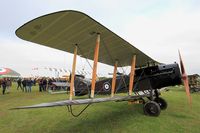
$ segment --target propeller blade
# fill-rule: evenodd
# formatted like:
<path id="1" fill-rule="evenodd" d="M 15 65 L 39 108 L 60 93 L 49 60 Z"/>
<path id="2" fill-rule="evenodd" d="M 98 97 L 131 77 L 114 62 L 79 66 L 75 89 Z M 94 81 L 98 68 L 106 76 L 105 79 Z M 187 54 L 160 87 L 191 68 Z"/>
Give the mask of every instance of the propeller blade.
<path id="1" fill-rule="evenodd" d="M 190 94 L 190 90 L 189 86 L 188 77 L 186 73 L 183 61 L 179 50 L 179 56 L 181 69 L 182 77 L 183 82 L 185 89 L 189 104 L 191 107 L 192 101 L 192 99 Z"/>

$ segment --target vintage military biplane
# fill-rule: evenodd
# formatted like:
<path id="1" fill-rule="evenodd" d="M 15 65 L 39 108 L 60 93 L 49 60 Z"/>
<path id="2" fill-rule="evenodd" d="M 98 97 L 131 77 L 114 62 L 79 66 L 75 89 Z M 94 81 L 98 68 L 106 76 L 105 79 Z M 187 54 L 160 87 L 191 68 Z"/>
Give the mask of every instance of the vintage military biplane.
<path id="1" fill-rule="evenodd" d="M 181 56 L 180 57 L 181 72 L 177 63 L 169 64 L 162 64 L 154 60 L 126 41 L 99 23 L 87 15 L 78 11 L 67 10 L 49 14 L 39 17 L 25 24 L 16 30 L 16 35 L 21 39 L 53 48 L 65 51 L 74 54 L 71 78 L 69 100 L 38 104 L 39 105 L 17 107 L 16 109 L 39 108 L 61 106 L 67 106 L 70 112 L 75 116 L 79 115 L 90 105 L 94 103 L 113 101 L 127 101 L 132 102 L 141 101 L 144 105 L 144 114 L 152 116 L 159 116 L 161 109 L 167 109 L 167 104 L 165 100 L 159 96 L 158 90 L 167 86 L 179 85 L 183 82 L 184 83 L 189 101 L 191 104 L 191 99 L 188 87 L 188 81 L 182 61 Z M 77 54 L 84 58 L 93 60 L 92 82 L 88 84 L 85 85 L 91 89 L 87 90 L 90 92 L 90 98 L 86 99 L 72 99 L 74 91 L 74 82 Z M 113 78 L 103 80 L 96 82 L 97 64 L 99 62 L 113 66 L 114 65 Z M 117 67 L 131 66 L 131 70 L 129 75 L 117 75 Z M 88 104 L 78 115 L 74 115 L 72 109 L 72 105 L 80 105 L 83 104 Z M 103 88 L 103 92 L 110 93 L 111 97 L 95 98 L 95 94 Z M 127 96 L 114 96 L 117 90 L 125 91 L 129 92 Z M 76 91 L 80 93 L 85 89 L 80 85 Z"/>

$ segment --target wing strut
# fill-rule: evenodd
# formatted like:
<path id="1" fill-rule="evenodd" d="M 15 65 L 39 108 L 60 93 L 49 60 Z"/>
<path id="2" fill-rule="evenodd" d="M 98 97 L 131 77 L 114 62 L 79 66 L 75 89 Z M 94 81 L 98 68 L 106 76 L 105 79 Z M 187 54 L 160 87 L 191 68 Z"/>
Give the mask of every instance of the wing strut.
<path id="1" fill-rule="evenodd" d="M 96 45 L 94 55 L 94 59 L 93 68 L 92 77 L 91 92 L 91 98 L 94 98 L 95 86 L 96 80 L 97 66 L 99 52 L 100 38 L 100 34 L 99 33 L 97 34 Z"/>
<path id="2" fill-rule="evenodd" d="M 133 85 L 134 81 L 135 69 L 136 59 L 136 55 L 134 55 L 132 59 L 131 68 L 130 76 L 129 85 L 129 95 L 132 95 L 133 87 L 134 83 Z"/>
<path id="3" fill-rule="evenodd" d="M 112 86 L 111 97 L 115 96 L 114 95 L 116 83 L 116 75 L 117 69 L 118 61 L 116 61 L 114 67 L 114 69 L 112 81 Z"/>
<path id="4" fill-rule="evenodd" d="M 69 100 L 72 100 L 73 93 L 74 87 L 74 83 L 75 71 L 76 65 L 77 51 L 77 45 L 76 43 L 74 51 L 74 55 L 72 69 L 71 77 L 70 82 L 71 80 L 70 85 L 70 96 Z"/>

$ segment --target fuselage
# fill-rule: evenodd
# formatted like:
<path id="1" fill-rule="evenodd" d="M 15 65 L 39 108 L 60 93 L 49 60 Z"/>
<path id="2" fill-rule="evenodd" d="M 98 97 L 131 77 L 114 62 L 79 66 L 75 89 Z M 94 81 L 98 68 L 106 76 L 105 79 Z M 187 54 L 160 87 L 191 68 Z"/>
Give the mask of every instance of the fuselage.
<path id="1" fill-rule="evenodd" d="M 160 89 L 164 87 L 170 86 L 179 85 L 182 83 L 180 70 L 178 65 L 179 64 L 175 63 L 174 64 L 170 64 L 164 65 L 166 64 L 151 66 L 139 68 L 135 70 L 134 85 L 133 91 L 135 92 L 148 90 L 153 89 Z M 98 94 L 110 94 L 111 92 L 112 78 L 106 78 L 108 79 L 101 80 L 96 82 L 95 89 L 95 93 Z M 89 93 L 91 87 L 89 82 L 85 82 L 84 79 L 76 78 L 75 81 L 75 89 L 76 95 L 84 95 Z M 128 92 L 129 84 L 129 75 L 118 75 L 116 79 L 116 85 L 115 92 Z"/>

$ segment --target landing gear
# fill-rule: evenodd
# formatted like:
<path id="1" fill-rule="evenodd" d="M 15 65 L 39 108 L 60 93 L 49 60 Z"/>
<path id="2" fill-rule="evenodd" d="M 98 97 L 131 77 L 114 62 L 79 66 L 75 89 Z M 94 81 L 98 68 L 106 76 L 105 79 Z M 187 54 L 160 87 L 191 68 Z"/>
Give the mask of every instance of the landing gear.
<path id="1" fill-rule="evenodd" d="M 154 91 L 151 87 L 149 92 L 150 94 L 150 96 L 146 98 L 150 99 L 149 100 L 149 101 L 145 103 L 143 108 L 144 112 L 145 115 L 154 116 L 159 116 L 161 111 L 161 110 L 165 110 L 167 107 L 167 103 L 164 99 L 159 97 L 160 94 L 157 89 L 155 90 Z"/>
<path id="2" fill-rule="evenodd" d="M 152 101 L 154 101 L 159 104 L 161 110 L 165 110 L 167 107 L 167 103 L 163 98 L 159 97 L 160 93 L 159 94 L 158 90 L 156 90 L 154 91 L 155 95 L 155 99 Z"/>
<path id="3" fill-rule="evenodd" d="M 157 105 L 159 105 L 161 110 L 165 110 L 167 108 L 168 104 L 167 103 L 163 98 L 158 97 L 153 100 L 157 103 L 159 104 Z"/>
<path id="4" fill-rule="evenodd" d="M 144 113 L 145 114 L 151 116 L 159 116 L 161 111 L 159 104 L 154 101 L 148 101 L 148 102 L 144 104 L 144 109 L 143 107 Z"/>

